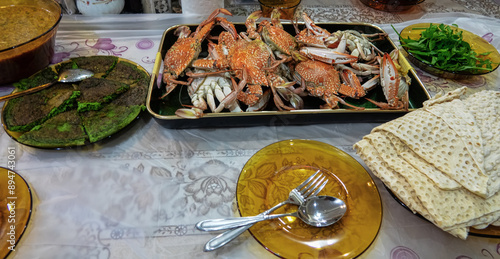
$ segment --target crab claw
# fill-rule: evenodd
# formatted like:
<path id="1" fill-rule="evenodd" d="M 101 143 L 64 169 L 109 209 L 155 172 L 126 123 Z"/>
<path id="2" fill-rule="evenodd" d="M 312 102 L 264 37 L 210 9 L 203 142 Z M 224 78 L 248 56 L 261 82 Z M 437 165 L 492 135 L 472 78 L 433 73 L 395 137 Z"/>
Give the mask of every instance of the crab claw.
<path id="1" fill-rule="evenodd" d="M 347 85 L 347 87 L 344 86 L 346 85 L 341 85 L 340 90 L 339 88 L 339 93 L 349 96 L 349 97 L 357 99 L 366 95 L 365 89 L 364 89 L 359 80 L 356 74 L 350 70 L 345 70 L 341 72 L 341 77 L 343 80 Z"/>
<path id="2" fill-rule="evenodd" d="M 303 11 L 302 17 L 308 30 L 316 36 L 323 37 L 325 40 L 330 34 L 330 32 L 316 25 L 310 17 L 304 12 Z"/>
<path id="3" fill-rule="evenodd" d="M 380 83 L 382 87 L 385 98 L 386 96 L 387 103 L 377 102 L 372 100 L 366 99 L 376 105 L 382 109 L 389 109 L 393 110 L 402 109 L 408 110 L 408 102 L 407 93 L 402 97 L 402 101 L 398 96 L 399 87 L 401 78 L 394 63 L 389 54 L 385 53 L 382 60 L 382 65 L 380 68 Z"/>
<path id="4" fill-rule="evenodd" d="M 175 114 L 180 117 L 182 118 L 191 119 L 197 119 L 202 117 L 203 115 L 203 110 L 198 108 L 192 107 L 194 108 L 187 109 L 189 108 L 181 108 L 176 110 Z"/>
<path id="5" fill-rule="evenodd" d="M 382 87 L 385 96 L 387 100 L 389 105 L 394 106 L 396 105 L 400 81 L 400 77 L 398 73 L 397 69 L 392 59 L 388 53 L 384 53 L 382 64 L 380 68 L 380 83 Z"/>
<path id="6" fill-rule="evenodd" d="M 328 64 L 344 64 L 356 62 L 359 59 L 355 56 L 339 52 L 332 49 L 325 48 L 309 47 L 304 47 L 299 50 L 300 54 L 304 55 L 314 60 L 318 60 L 324 62 Z"/>
<path id="7" fill-rule="evenodd" d="M 215 20 L 216 16 L 220 14 L 221 13 L 229 16 L 233 16 L 233 14 L 229 11 L 227 9 L 221 8 L 217 8 L 219 9 L 216 9 L 210 14 L 208 18 L 199 24 L 197 31 L 198 32 L 200 28 L 201 28 L 207 24 Z"/>

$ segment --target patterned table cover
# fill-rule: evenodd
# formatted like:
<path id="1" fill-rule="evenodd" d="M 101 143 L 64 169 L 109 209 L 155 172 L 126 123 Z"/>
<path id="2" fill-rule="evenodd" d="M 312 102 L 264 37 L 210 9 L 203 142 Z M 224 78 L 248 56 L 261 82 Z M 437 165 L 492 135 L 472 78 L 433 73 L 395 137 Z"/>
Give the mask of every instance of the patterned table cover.
<path id="1" fill-rule="evenodd" d="M 203 252 L 203 245 L 216 234 L 196 231 L 194 224 L 203 219 L 237 215 L 235 192 L 237 178 L 244 164 L 255 152 L 272 143 L 288 139 L 313 139 L 333 145 L 347 152 L 364 165 L 351 147 L 379 123 L 360 122 L 297 126 L 281 126 L 267 125 L 245 128 L 167 130 L 146 114 L 130 127 L 116 136 L 91 146 L 64 150 L 46 150 L 27 147 L 16 143 L 2 130 L 0 134 L 0 166 L 8 166 L 8 150 L 15 150 L 15 170 L 31 183 L 39 199 L 29 231 L 16 248 L 15 258 L 275 258 L 259 244 L 247 232 L 225 247 L 210 253 Z M 164 29 L 176 24 L 199 22 L 205 18 L 186 14 L 135 14 L 101 17 L 64 16 L 57 35 L 55 63 L 71 57 L 94 55 L 114 55 L 132 60 L 151 71 Z M 380 232 L 372 245 L 360 258 L 500 258 L 500 239 L 470 237 L 465 241 L 455 238 L 409 212 L 397 203 L 385 189 L 379 180 L 375 179 L 380 191 L 383 204 L 383 220 Z M 377 11 L 346 1 L 327 2 L 317 0 L 318 6 L 303 5 L 304 10 L 309 10 L 314 20 L 333 21 L 332 17 L 345 21 L 375 21 L 396 41 L 396 35 L 391 26 L 399 30 L 410 24 L 421 22 L 435 22 L 454 23 L 488 39 L 500 50 L 500 22 L 497 12 L 490 16 L 467 13 L 479 9 L 470 8 L 449 10 L 445 4 L 427 0 L 422 7 L 426 15 L 417 15 L 418 20 L 407 19 L 413 14 L 390 14 Z M 441 79 L 418 70 L 418 74 L 432 95 L 466 85 L 474 91 L 489 89 L 500 90 L 499 71 L 470 80 L 458 81 Z M 476 13 L 498 10 L 497 2 L 482 1 L 485 7 Z M 0 94 L 8 94 L 13 87 L 0 87 Z M 232 21 L 243 21 L 245 16 L 235 16 Z M 457 6 L 467 1 L 452 1 Z"/>

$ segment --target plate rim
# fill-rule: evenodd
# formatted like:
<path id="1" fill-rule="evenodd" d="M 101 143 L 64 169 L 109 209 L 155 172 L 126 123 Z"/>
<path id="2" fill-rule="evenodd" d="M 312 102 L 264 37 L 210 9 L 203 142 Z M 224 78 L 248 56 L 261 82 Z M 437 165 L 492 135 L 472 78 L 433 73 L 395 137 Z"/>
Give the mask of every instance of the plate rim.
<path id="1" fill-rule="evenodd" d="M 33 188 L 32 187 L 24 177 L 16 171 L 2 166 L 0 166 L 0 173 L 8 173 L 9 171 L 14 172 L 16 177 L 20 177 L 22 181 L 27 188 L 28 192 L 27 192 L 29 199 L 29 208 L 28 217 L 26 218 L 26 222 L 22 222 L 22 231 L 20 235 L 16 240 L 15 245 L 16 249 L 14 250 L 9 250 L 5 256 L 5 258 L 10 258 L 8 257 L 14 255 L 17 249 L 17 248 L 22 241 L 23 240 L 23 236 L 28 232 L 28 228 L 31 224 L 35 206 L 35 195 L 36 195 Z M 16 228 L 17 230 L 17 225 Z"/>
<path id="2" fill-rule="evenodd" d="M 279 145 L 280 143 L 293 142 L 297 145 L 297 141 L 310 144 L 319 144 L 332 149 L 345 156 L 349 158 L 363 169 L 363 171 L 370 180 L 374 187 L 372 187 L 377 194 L 377 197 L 380 204 L 379 211 L 376 213 L 380 215 L 380 219 L 378 223 L 377 229 L 374 234 L 373 238 L 368 243 L 364 249 L 354 256 L 355 257 L 359 256 L 368 250 L 375 241 L 381 231 L 383 218 L 384 214 L 383 211 L 383 207 L 382 198 L 378 187 L 373 178 L 363 166 L 356 159 L 346 152 L 337 147 L 327 143 L 315 140 L 305 139 L 287 139 L 285 140 L 277 141 L 265 146 L 252 155 L 247 161 L 241 171 L 237 181 L 236 194 L 235 198 L 238 211 L 239 215 L 242 216 L 242 212 L 239 200 L 238 198 L 239 194 L 238 190 L 239 188 L 239 183 L 245 169 L 250 161 L 258 154 L 265 151 L 274 145 Z M 259 243 L 262 247 L 274 255 L 279 257 L 283 257 L 283 256 L 272 250 L 258 239 L 252 231 L 252 229 L 248 229 L 253 239 Z M 333 175 L 340 180 L 343 180 L 335 174 Z M 301 165 L 299 164 L 293 164 L 296 165 Z"/>

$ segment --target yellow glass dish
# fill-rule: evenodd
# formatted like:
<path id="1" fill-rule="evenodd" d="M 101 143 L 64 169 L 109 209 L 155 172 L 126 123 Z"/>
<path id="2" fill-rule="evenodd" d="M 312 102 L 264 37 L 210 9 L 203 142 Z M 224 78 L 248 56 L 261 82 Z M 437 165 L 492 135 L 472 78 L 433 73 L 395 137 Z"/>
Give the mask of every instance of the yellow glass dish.
<path id="1" fill-rule="evenodd" d="M 6 258 L 11 256 L 19 249 L 18 245 L 22 237 L 28 229 L 28 224 L 31 218 L 35 206 L 34 202 L 35 200 L 34 193 L 28 183 L 18 174 L 13 171 L 6 168 L 0 167 L 0 236 L 4 238 L 0 245 L 0 258 Z"/>
<path id="2" fill-rule="evenodd" d="M 330 181 L 318 195 L 328 195 L 338 197 L 346 202 L 348 210 L 342 219 L 329 227 L 318 228 L 307 225 L 297 218 L 287 217 L 258 223 L 250 228 L 250 232 L 258 242 L 275 255 L 286 258 L 353 258 L 364 252 L 371 244 L 379 232 L 382 218 L 382 204 L 378 190 L 370 175 L 354 158 L 337 148 L 321 142 L 309 140 L 285 140 L 270 145 L 264 148 L 251 157 L 244 167 L 238 180 L 236 199 L 241 216 L 250 216 L 259 214 L 280 202 L 287 199 L 290 191 L 320 168 Z M 293 212 L 298 208 L 294 205 L 287 205 L 275 211 L 275 213 Z"/>
<path id="3" fill-rule="evenodd" d="M 477 53 L 484 53 L 489 52 L 491 53 L 484 58 L 492 60 L 492 71 L 485 71 L 469 72 L 465 71 L 455 72 L 443 70 L 423 62 L 413 55 L 407 52 L 409 60 L 416 66 L 429 73 L 439 77 L 451 79 L 463 79 L 478 75 L 482 75 L 490 73 L 497 69 L 500 63 L 500 55 L 497 49 L 487 41 L 481 37 L 470 32 L 459 28 L 453 27 L 453 30 L 462 31 L 463 39 L 465 42 L 469 43 L 472 49 Z M 400 40 L 409 38 L 415 40 L 420 39 L 423 28 L 428 28 L 432 23 L 420 23 L 408 26 L 401 31 L 400 36 Z"/>

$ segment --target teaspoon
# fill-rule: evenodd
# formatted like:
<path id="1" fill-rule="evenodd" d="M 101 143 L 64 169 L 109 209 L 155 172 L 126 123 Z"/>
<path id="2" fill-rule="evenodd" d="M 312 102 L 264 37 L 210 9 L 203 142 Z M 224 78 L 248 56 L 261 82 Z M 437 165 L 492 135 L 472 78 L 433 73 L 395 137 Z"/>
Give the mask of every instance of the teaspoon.
<path id="1" fill-rule="evenodd" d="M 57 82 L 68 83 L 78 82 L 91 77 L 95 74 L 89 70 L 81 69 L 69 69 L 62 71 L 59 75 L 57 80 L 53 82 L 38 86 L 22 91 L 3 96 L 0 97 L 0 102 L 23 96 L 29 94 L 42 90 L 49 87 Z"/>

